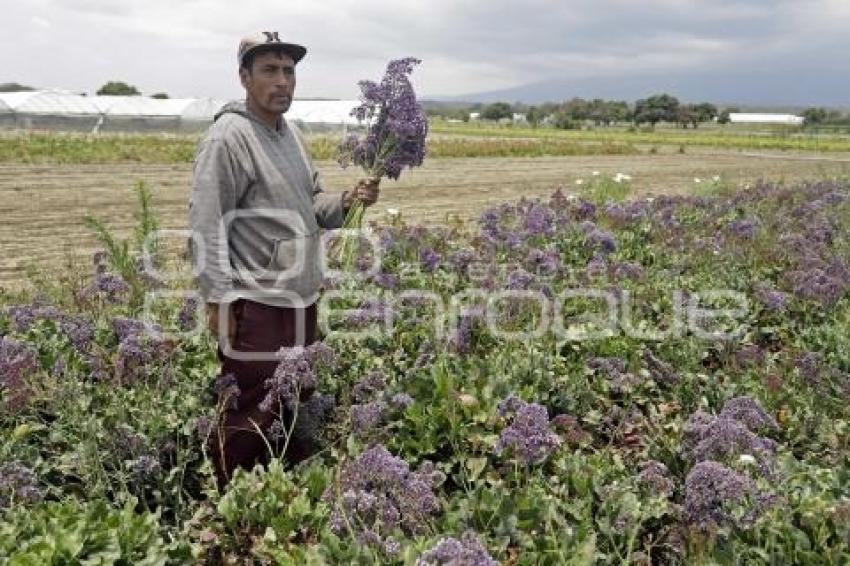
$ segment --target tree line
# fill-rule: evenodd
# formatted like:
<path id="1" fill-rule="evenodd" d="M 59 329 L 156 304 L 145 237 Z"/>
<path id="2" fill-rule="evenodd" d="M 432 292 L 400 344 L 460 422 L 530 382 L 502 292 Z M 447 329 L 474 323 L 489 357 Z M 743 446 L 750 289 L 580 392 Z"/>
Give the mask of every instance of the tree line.
<path id="1" fill-rule="evenodd" d="M 638 126 L 647 124 L 653 127 L 662 122 L 678 124 L 681 128 L 698 128 L 700 124 L 715 121 L 722 124 L 730 123 L 730 114 L 740 112 L 740 108 L 732 107 L 721 108 L 711 103 L 683 103 L 670 94 L 655 94 L 631 104 L 625 101 L 575 98 L 561 102 L 549 102 L 538 105 L 514 104 L 499 102 L 488 104 L 479 103 L 460 106 L 437 105 L 428 108 L 429 116 L 468 121 L 471 112 L 478 112 L 480 119 L 492 121 L 509 120 L 516 114 L 523 114 L 527 122 L 534 127 L 545 123 L 561 129 L 574 129 L 588 123 L 603 127 L 619 123 L 632 123 Z M 839 111 L 822 108 L 810 108 L 801 113 L 807 125 L 831 124 L 850 124 L 850 116 Z"/>

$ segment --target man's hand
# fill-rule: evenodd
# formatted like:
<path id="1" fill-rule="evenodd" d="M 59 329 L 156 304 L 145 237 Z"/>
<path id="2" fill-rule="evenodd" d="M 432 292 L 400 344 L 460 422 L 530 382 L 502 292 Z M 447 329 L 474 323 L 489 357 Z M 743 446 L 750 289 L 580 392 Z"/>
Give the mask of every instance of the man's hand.
<path id="1" fill-rule="evenodd" d="M 219 335 L 220 315 L 220 305 L 216 303 L 207 303 L 208 326 L 212 334 L 221 342 Z M 229 343 L 233 345 L 236 335 L 237 323 L 232 304 L 228 304 L 226 308 L 228 313 L 228 321 L 227 330 Z"/>
<path id="2" fill-rule="evenodd" d="M 358 199 L 366 207 L 373 205 L 378 200 L 380 179 L 360 179 L 352 191 L 346 192 L 343 200 L 343 204 L 346 209 L 351 208 Z"/>

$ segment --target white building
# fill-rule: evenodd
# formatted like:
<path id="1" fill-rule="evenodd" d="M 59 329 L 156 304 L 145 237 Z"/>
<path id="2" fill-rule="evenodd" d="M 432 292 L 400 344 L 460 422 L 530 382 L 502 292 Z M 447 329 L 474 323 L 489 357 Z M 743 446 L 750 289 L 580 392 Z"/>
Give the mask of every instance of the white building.
<path id="1" fill-rule="evenodd" d="M 804 118 L 799 116 L 788 114 L 754 113 L 730 113 L 730 123 L 761 124 L 776 124 L 800 126 L 804 125 Z"/>

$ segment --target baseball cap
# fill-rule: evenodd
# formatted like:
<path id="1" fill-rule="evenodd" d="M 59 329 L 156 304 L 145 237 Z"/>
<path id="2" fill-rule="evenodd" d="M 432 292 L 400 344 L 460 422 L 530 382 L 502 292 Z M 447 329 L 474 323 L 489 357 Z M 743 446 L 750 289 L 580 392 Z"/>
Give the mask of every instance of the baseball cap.
<path id="1" fill-rule="evenodd" d="M 284 42 L 280 38 L 278 32 L 272 31 L 265 31 L 250 36 L 244 37 L 240 42 L 237 54 L 238 64 L 240 68 L 246 55 L 259 49 L 271 48 L 280 49 L 290 55 L 296 64 L 306 55 L 307 49 L 303 46 L 297 44 Z"/>

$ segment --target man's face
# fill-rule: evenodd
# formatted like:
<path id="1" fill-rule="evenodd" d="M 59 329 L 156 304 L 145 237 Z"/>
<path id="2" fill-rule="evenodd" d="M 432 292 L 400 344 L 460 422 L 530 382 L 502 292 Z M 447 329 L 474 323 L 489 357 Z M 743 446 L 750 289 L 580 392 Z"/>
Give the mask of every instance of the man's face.
<path id="1" fill-rule="evenodd" d="M 283 114 L 289 109 L 293 98 L 296 81 L 294 60 L 288 54 L 276 52 L 265 52 L 257 55 L 254 59 L 251 69 L 244 69 L 240 71 L 241 82 L 246 91 L 247 97 L 251 99 L 258 110 L 270 114 Z"/>

